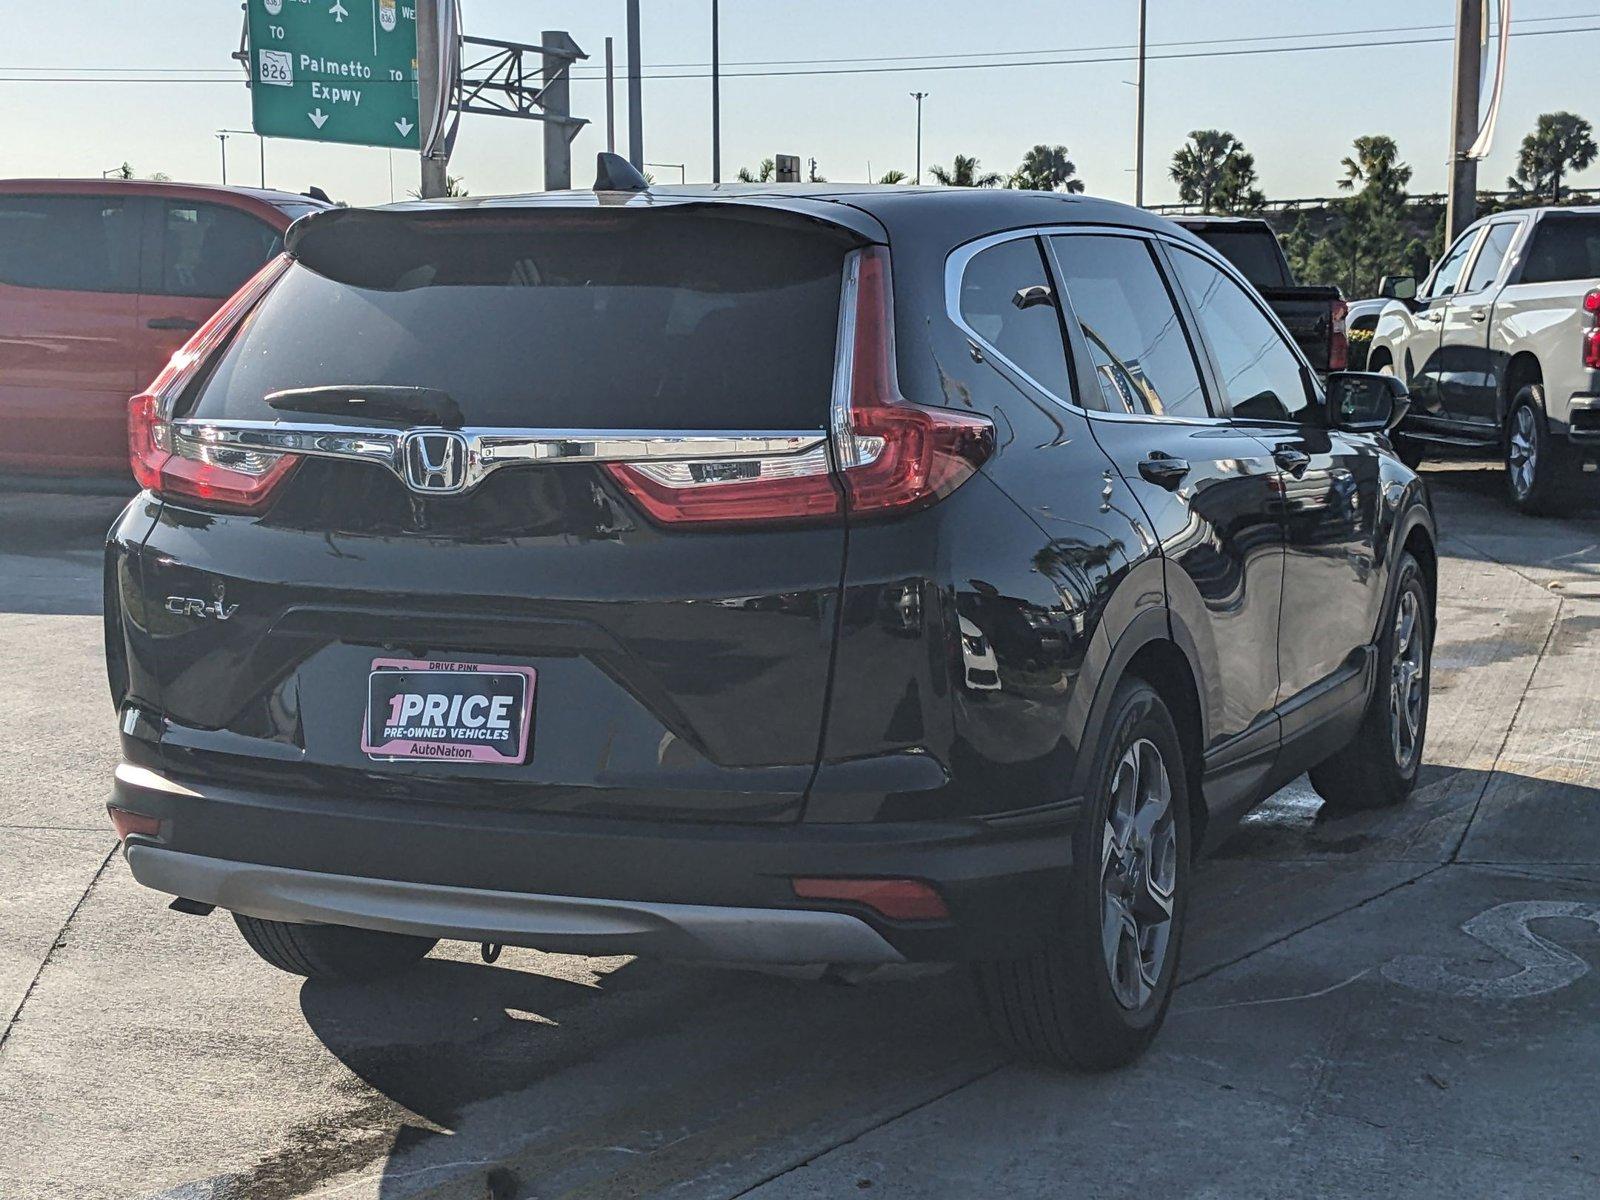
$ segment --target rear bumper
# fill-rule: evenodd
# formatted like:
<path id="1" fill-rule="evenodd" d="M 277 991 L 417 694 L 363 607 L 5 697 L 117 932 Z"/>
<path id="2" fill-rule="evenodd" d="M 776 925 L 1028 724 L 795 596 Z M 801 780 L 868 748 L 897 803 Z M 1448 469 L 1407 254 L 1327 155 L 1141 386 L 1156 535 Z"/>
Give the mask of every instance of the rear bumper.
<path id="1" fill-rule="evenodd" d="M 157 890 L 268 919 L 333 924 L 597 955 L 629 953 L 726 961 L 863 963 L 972 960 L 1020 955 L 1043 943 L 1059 916 L 1076 804 L 1006 820 L 949 820 L 887 824 L 738 825 L 646 822 L 530 814 L 363 796 L 333 796 L 182 781 L 130 763 L 117 769 L 112 804 L 160 820 L 157 838 L 129 837 L 126 855 L 136 880 Z M 948 920 L 891 920 L 864 905 L 796 898 L 795 877 L 910 878 L 932 883 L 950 909 Z"/>
<path id="2" fill-rule="evenodd" d="M 257 917 L 289 922 L 333 924 L 426 937 L 481 941 L 595 955 L 639 954 L 673 958 L 769 963 L 885 964 L 905 959 L 862 920 L 842 913 L 625 901 L 517 893 L 328 874 L 216 859 L 135 843 L 126 849 L 132 875 L 146 887 Z"/>

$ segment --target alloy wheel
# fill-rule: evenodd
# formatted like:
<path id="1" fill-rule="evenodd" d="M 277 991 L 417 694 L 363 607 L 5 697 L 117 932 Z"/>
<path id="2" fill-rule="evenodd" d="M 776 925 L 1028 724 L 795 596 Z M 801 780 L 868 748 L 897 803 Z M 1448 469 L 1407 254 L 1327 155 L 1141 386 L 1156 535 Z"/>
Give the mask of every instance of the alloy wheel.
<path id="1" fill-rule="evenodd" d="M 1139 739 L 1126 750 L 1113 773 L 1110 805 L 1103 834 L 1101 885 L 1102 944 L 1104 959 L 1116 999 L 1124 1008 L 1135 1011 L 1146 1006 L 1158 985 L 1171 937 L 1177 875 L 1177 835 L 1169 776 L 1160 750 L 1148 739 Z"/>
<path id="2" fill-rule="evenodd" d="M 1536 418 L 1531 408 L 1525 404 L 1518 408 L 1514 416 L 1509 436 L 1508 451 L 1508 467 L 1512 487 L 1517 497 L 1526 497 L 1532 492 L 1537 466 L 1537 445 Z"/>
<path id="3" fill-rule="evenodd" d="M 1396 764 L 1403 773 L 1409 771 L 1418 750 L 1426 683 L 1426 647 L 1420 624 L 1420 605 L 1415 591 L 1405 590 L 1400 594 L 1394 627 L 1390 693 L 1390 720 L 1392 748 Z"/>

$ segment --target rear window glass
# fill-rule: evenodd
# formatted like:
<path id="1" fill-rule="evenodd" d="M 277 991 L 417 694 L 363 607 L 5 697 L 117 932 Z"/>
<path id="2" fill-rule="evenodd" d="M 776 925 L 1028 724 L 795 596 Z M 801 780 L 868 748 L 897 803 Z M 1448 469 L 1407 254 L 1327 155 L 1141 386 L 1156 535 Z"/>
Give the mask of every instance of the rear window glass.
<path id="1" fill-rule="evenodd" d="M 133 209 L 126 200 L 88 196 L 0 196 L 0 282 L 15 286 L 66 291 L 135 292 L 138 286 L 139 239 Z"/>
<path id="2" fill-rule="evenodd" d="M 1536 227 L 1521 280 L 1526 283 L 1585 280 L 1600 278 L 1600 217 L 1551 215 L 1541 220 Z"/>
<path id="3" fill-rule="evenodd" d="M 816 228 L 684 213 L 437 220 L 426 225 L 373 216 L 306 235 L 301 255 L 227 346 L 192 409 L 198 416 L 257 419 L 275 416 L 262 397 L 285 388 L 391 385 L 441 389 L 457 402 L 468 425 L 541 428 L 672 429 L 811 429 L 825 426 L 832 385 L 844 239 Z"/>
<path id="4" fill-rule="evenodd" d="M 1269 230 L 1261 228 L 1234 229 L 1214 226 L 1195 230 L 1198 236 L 1237 268 L 1252 285 L 1258 288 L 1290 287 L 1291 281 L 1286 275 L 1283 258 L 1275 236 Z"/>

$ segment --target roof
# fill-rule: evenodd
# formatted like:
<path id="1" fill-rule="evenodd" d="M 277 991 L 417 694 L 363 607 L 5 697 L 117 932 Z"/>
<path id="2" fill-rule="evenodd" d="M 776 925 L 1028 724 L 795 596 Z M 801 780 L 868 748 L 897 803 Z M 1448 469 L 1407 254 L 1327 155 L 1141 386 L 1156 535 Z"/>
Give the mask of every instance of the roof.
<path id="1" fill-rule="evenodd" d="M 224 186 L 175 180 L 151 180 L 85 177 L 64 177 L 60 178 L 30 178 L 0 179 L 0 190 L 44 190 L 54 188 L 66 188 L 76 191 L 126 190 L 133 192 L 147 191 L 159 194 L 177 189 L 187 192 L 196 191 L 250 197 L 275 206 L 290 204 L 319 205 L 324 203 L 303 194 L 283 190 L 236 186 Z"/>

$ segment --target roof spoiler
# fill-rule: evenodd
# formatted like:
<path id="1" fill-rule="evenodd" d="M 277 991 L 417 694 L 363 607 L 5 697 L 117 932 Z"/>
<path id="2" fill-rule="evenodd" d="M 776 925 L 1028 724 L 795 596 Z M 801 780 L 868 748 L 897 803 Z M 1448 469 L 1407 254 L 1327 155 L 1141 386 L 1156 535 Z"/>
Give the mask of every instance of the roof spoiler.
<path id="1" fill-rule="evenodd" d="M 600 151 L 597 155 L 597 172 L 593 190 L 597 192 L 608 191 L 639 192 L 648 190 L 649 182 L 628 160 L 614 153 Z"/>

